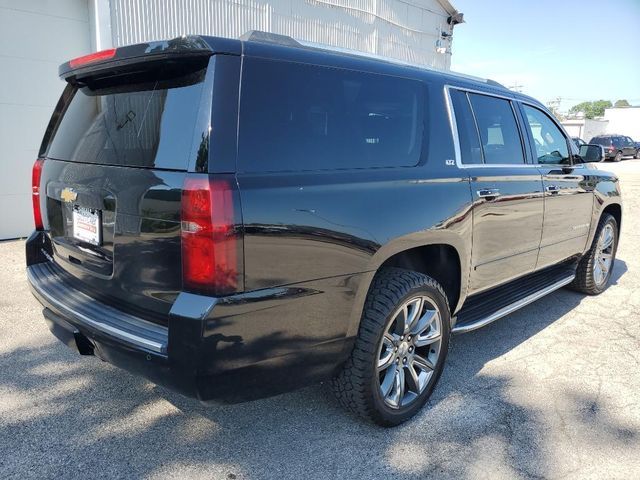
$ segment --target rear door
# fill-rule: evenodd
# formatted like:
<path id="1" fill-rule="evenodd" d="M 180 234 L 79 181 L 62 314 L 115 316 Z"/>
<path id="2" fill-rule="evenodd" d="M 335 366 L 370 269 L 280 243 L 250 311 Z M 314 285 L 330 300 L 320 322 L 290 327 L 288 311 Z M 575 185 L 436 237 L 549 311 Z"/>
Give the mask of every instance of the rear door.
<path id="1" fill-rule="evenodd" d="M 537 269 L 559 262 L 584 251 L 590 227 L 594 199 L 593 192 L 595 184 L 582 164 L 572 165 L 569 140 L 554 120 L 541 109 L 530 105 L 522 104 L 522 111 L 530 138 L 534 155 L 543 178 L 545 204 L 543 232 Z"/>
<path id="2" fill-rule="evenodd" d="M 71 283 L 82 290 L 117 307 L 163 323 L 174 299 L 182 287 L 180 230 L 181 192 L 186 171 L 194 167 L 202 142 L 207 140 L 211 108 L 212 70 L 208 68 L 209 57 L 129 65 L 130 69 L 88 74 L 68 85 L 52 119 L 41 155 L 44 159 L 41 181 L 42 203 L 44 222 L 52 241 L 54 261 Z"/>
<path id="3" fill-rule="evenodd" d="M 530 272 L 535 268 L 542 231 L 543 203 L 541 173 L 532 165 L 527 163 L 519 123 L 510 99 L 450 88 L 449 92 L 453 106 L 458 135 L 461 166 L 470 177 L 471 191 L 473 199 L 472 270 L 470 276 L 470 293 L 486 289 Z"/>

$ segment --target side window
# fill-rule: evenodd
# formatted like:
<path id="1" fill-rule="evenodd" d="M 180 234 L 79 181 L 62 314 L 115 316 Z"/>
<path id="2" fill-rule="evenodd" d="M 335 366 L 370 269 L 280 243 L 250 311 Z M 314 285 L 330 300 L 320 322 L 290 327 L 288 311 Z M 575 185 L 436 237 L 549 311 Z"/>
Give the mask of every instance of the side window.
<path id="1" fill-rule="evenodd" d="M 242 171 L 266 172 L 413 166 L 419 162 L 425 129 L 424 109 L 426 96 L 424 84 L 416 80 L 298 63 L 249 58 L 244 62 L 240 108 L 238 168 Z"/>
<path id="2" fill-rule="evenodd" d="M 548 116 L 547 114 L 536 108 L 526 105 L 523 106 L 531 134 L 535 145 L 536 155 L 539 164 L 566 164 L 570 163 L 570 157 L 566 138 L 562 132 Z"/>
<path id="3" fill-rule="evenodd" d="M 470 93 L 468 94 L 476 121 L 477 127 L 480 137 L 484 160 L 485 164 L 525 164 L 521 139 L 512 107 L 509 100 L 483 95 Z"/>
<path id="4" fill-rule="evenodd" d="M 455 117 L 461 153 L 461 160 L 463 164 L 479 164 L 483 163 L 481 150 L 477 130 L 466 92 L 454 89 L 449 90 L 453 106 Z"/>

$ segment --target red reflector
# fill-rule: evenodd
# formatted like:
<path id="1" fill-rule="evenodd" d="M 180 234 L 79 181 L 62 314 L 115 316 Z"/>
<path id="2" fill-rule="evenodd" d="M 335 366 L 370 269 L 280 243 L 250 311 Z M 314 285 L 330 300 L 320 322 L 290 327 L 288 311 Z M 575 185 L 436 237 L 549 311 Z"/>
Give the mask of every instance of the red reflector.
<path id="1" fill-rule="evenodd" d="M 40 189 L 41 175 L 44 159 L 37 159 L 33 165 L 32 174 L 32 196 L 34 220 L 36 230 L 43 230 L 43 225 L 40 198 Z"/>
<path id="2" fill-rule="evenodd" d="M 207 175 L 194 174 L 186 177 L 183 187 L 181 221 L 182 259 L 183 283 L 186 290 L 217 295 L 238 291 L 238 236 L 235 231 L 235 226 L 232 184 L 226 181 L 213 180 Z"/>
<path id="3" fill-rule="evenodd" d="M 75 68 L 86 64 L 110 59 L 114 57 L 116 53 L 116 48 L 104 50 L 83 56 L 73 59 L 69 61 L 71 68 Z"/>

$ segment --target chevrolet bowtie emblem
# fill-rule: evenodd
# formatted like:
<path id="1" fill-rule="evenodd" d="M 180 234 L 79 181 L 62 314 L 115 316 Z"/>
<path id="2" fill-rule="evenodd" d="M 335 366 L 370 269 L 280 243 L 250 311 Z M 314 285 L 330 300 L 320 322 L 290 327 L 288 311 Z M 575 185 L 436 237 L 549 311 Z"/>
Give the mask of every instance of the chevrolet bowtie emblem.
<path id="1" fill-rule="evenodd" d="M 70 188 L 64 188 L 61 193 L 61 197 L 64 202 L 72 202 L 76 200 L 77 198 L 77 192 Z"/>

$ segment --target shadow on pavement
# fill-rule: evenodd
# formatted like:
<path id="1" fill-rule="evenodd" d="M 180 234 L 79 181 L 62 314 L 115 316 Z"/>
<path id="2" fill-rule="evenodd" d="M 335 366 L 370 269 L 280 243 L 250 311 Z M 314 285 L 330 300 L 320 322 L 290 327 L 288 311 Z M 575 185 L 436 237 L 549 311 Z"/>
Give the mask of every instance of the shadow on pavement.
<path id="1" fill-rule="evenodd" d="M 0 408 L 0 478 L 13 477 L 166 477 L 170 476 L 218 478 L 365 478 L 430 476 L 468 478 L 484 475 L 538 477 L 570 473 L 574 465 L 557 459 L 556 448 L 572 449 L 572 434 L 595 450 L 613 445 L 622 450 L 636 446 L 640 432 L 631 425 L 623 425 L 612 413 L 606 399 L 583 392 L 563 389 L 560 381 L 549 382 L 543 358 L 563 349 L 561 342 L 544 345 L 525 356 L 507 360 L 541 374 L 534 400 L 549 399 L 565 425 L 549 424 L 548 410 L 525 398 L 528 392 L 517 373 L 499 376 L 482 372 L 487 364 L 498 361 L 581 304 L 585 296 L 563 289 L 479 331 L 454 338 L 445 371 L 427 407 L 414 421 L 390 431 L 372 426 L 342 411 L 324 387 L 318 386 L 262 400 L 236 405 L 204 406 L 107 365 L 94 358 L 80 358 L 52 339 L 39 346 L 22 346 L 0 354 L 0 395 L 5 399 Z M 613 284 L 626 272 L 626 263 L 616 262 Z"/>

